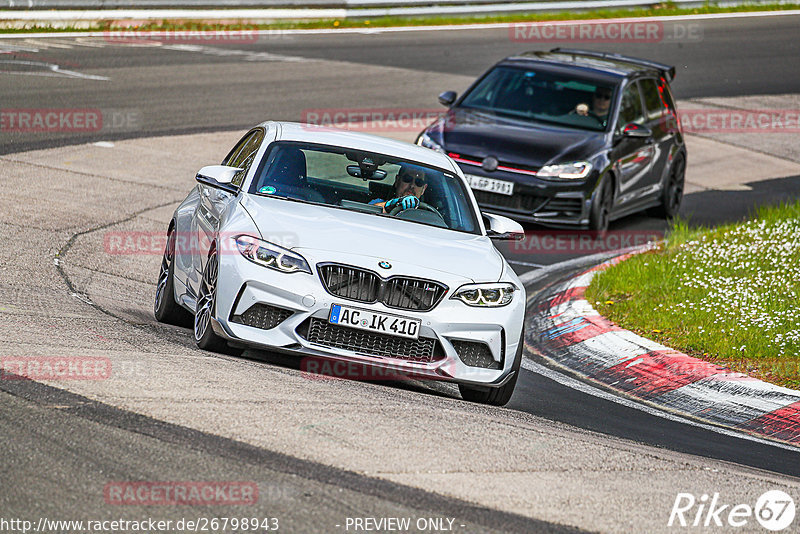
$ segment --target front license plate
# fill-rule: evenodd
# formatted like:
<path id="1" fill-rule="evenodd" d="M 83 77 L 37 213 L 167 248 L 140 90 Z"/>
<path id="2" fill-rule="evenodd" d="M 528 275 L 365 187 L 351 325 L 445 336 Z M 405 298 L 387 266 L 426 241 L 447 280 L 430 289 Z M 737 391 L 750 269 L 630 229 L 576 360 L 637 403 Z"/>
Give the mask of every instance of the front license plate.
<path id="1" fill-rule="evenodd" d="M 496 193 L 506 195 L 513 195 L 514 182 L 507 181 L 466 174 L 465 176 L 469 184 L 472 189 Z"/>
<path id="2" fill-rule="evenodd" d="M 418 339 L 421 320 L 355 308 L 333 304 L 329 316 L 329 323 L 384 334 L 413 339 Z"/>

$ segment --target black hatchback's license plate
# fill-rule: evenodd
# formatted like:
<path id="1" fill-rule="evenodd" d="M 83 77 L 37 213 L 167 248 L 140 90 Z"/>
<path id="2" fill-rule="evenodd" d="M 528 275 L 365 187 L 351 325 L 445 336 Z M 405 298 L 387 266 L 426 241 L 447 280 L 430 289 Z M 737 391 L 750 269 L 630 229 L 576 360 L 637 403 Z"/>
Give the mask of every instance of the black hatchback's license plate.
<path id="1" fill-rule="evenodd" d="M 421 320 L 417 319 L 376 312 L 368 310 L 333 304 L 328 318 L 329 323 L 378 333 L 413 339 L 418 339 Z"/>

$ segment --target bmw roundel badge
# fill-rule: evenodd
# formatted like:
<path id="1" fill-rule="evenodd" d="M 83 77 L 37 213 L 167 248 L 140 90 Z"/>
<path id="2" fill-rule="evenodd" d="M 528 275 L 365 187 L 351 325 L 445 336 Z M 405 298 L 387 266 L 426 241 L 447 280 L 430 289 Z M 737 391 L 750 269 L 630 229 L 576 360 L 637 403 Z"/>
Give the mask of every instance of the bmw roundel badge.
<path id="1" fill-rule="evenodd" d="M 378 263 L 379 267 L 380 267 L 384 269 L 389 269 L 392 267 L 390 263 L 386 261 L 381 261 Z"/>

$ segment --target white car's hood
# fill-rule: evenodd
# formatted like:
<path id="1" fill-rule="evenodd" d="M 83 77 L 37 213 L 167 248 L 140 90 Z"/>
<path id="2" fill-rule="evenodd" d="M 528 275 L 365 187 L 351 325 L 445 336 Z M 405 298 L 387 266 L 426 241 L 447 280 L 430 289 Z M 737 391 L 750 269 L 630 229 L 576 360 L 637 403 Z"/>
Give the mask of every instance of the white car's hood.
<path id="1" fill-rule="evenodd" d="M 443 229 L 417 223 L 340 209 L 273 198 L 244 195 L 241 203 L 254 220 L 261 233 L 262 238 L 303 254 L 309 262 L 318 263 L 330 261 L 353 264 L 379 272 L 378 262 L 384 260 L 392 264 L 392 268 L 382 273 L 388 276 L 399 274 L 429 278 L 436 275 L 432 271 L 446 274 L 450 281 L 467 279 L 477 282 L 493 282 L 499 279 L 503 270 L 503 260 L 488 237 Z"/>

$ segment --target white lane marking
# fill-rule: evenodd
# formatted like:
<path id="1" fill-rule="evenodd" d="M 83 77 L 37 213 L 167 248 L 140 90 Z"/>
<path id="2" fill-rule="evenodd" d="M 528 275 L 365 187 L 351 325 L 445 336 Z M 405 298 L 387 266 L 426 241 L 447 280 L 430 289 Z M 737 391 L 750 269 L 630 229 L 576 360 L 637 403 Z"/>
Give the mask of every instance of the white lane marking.
<path id="1" fill-rule="evenodd" d="M 98 40 L 86 38 L 78 38 L 74 40 L 74 44 L 78 46 L 88 47 L 95 48 L 104 48 L 110 44 L 102 40 Z"/>
<path id="2" fill-rule="evenodd" d="M 114 143 L 105 141 L 101 141 L 93 143 L 94 146 L 105 148 L 112 148 L 114 147 Z"/>
<path id="3" fill-rule="evenodd" d="M 44 69 L 40 71 L 7 70 L 0 68 L 0 74 L 55 77 L 78 78 L 90 80 L 108 81 L 110 78 L 103 76 L 86 74 L 71 70 L 63 69 L 56 64 L 38 61 L 18 60 L 0 60 L 0 65 L 16 65 L 26 67 L 38 67 Z"/>
<path id="4" fill-rule="evenodd" d="M 68 44 L 57 40 L 51 39 L 46 42 L 41 41 L 34 39 L 26 39 L 26 43 L 46 49 L 49 48 L 70 49 L 74 48 L 72 44 Z"/>
<path id="5" fill-rule="evenodd" d="M 515 23 L 501 23 L 423 26 L 387 27 L 379 28 L 281 29 L 261 30 L 254 32 L 260 36 L 274 36 L 278 31 L 285 35 L 344 34 L 367 34 L 430 31 L 452 31 L 502 29 L 511 27 L 511 24 L 525 24 L 525 21 Z M 795 16 L 800 15 L 800 10 L 776 11 L 681 15 L 610 19 L 592 19 L 565 21 L 551 21 L 574 24 L 579 23 L 586 24 L 616 21 L 636 22 L 645 21 L 658 21 L 662 22 L 730 19 L 741 18 L 753 18 L 787 16 Z M 108 32 L 95 32 L 64 32 L 44 33 L 0 34 L 0 39 L 14 39 L 35 37 L 42 38 L 108 37 Z M 199 18 L 210 18 L 201 16 L 201 11 L 195 14 Z"/>
<path id="6" fill-rule="evenodd" d="M 260 52 L 232 49 L 218 48 L 198 45 L 176 44 L 174 45 L 164 45 L 160 48 L 170 50 L 192 52 L 223 57 L 240 57 L 246 61 L 301 62 L 314 61 L 303 57 L 282 55 L 265 52 Z"/>
<path id="7" fill-rule="evenodd" d="M 692 414 L 701 413 L 711 405 L 716 413 L 734 423 L 744 423 L 762 414 L 767 414 L 792 405 L 800 401 L 798 392 L 772 384 L 766 383 L 739 373 L 720 373 L 699 380 L 663 394 L 659 398 L 659 402 L 667 406 L 674 406 L 683 412 Z"/>
<path id="8" fill-rule="evenodd" d="M 563 302 L 555 306 L 551 306 L 549 313 L 551 317 L 558 317 L 559 321 L 566 317 L 572 318 L 582 316 L 598 316 L 600 315 L 591 305 L 588 301 L 581 299 L 582 300 L 569 301 Z"/>
<path id="9" fill-rule="evenodd" d="M 629 399 L 615 395 L 603 390 L 593 387 L 585 382 L 573 378 L 544 366 L 527 358 L 523 358 L 522 367 L 532 372 L 539 374 L 560 384 L 586 394 L 644 412 L 651 415 L 679 423 L 697 427 L 724 435 L 776 447 L 795 452 L 800 451 L 800 447 L 759 438 L 743 432 L 707 424 L 687 418 L 681 417 Z"/>
<path id="10" fill-rule="evenodd" d="M 39 48 L 7 43 L 2 43 L 0 46 L 0 53 L 12 53 L 16 52 L 35 53 L 39 52 Z"/>
<path id="11" fill-rule="evenodd" d="M 529 262 L 513 260 L 507 260 L 508 263 L 511 264 L 526 266 L 537 268 L 542 268 L 546 266 L 545 264 L 541 264 Z"/>

